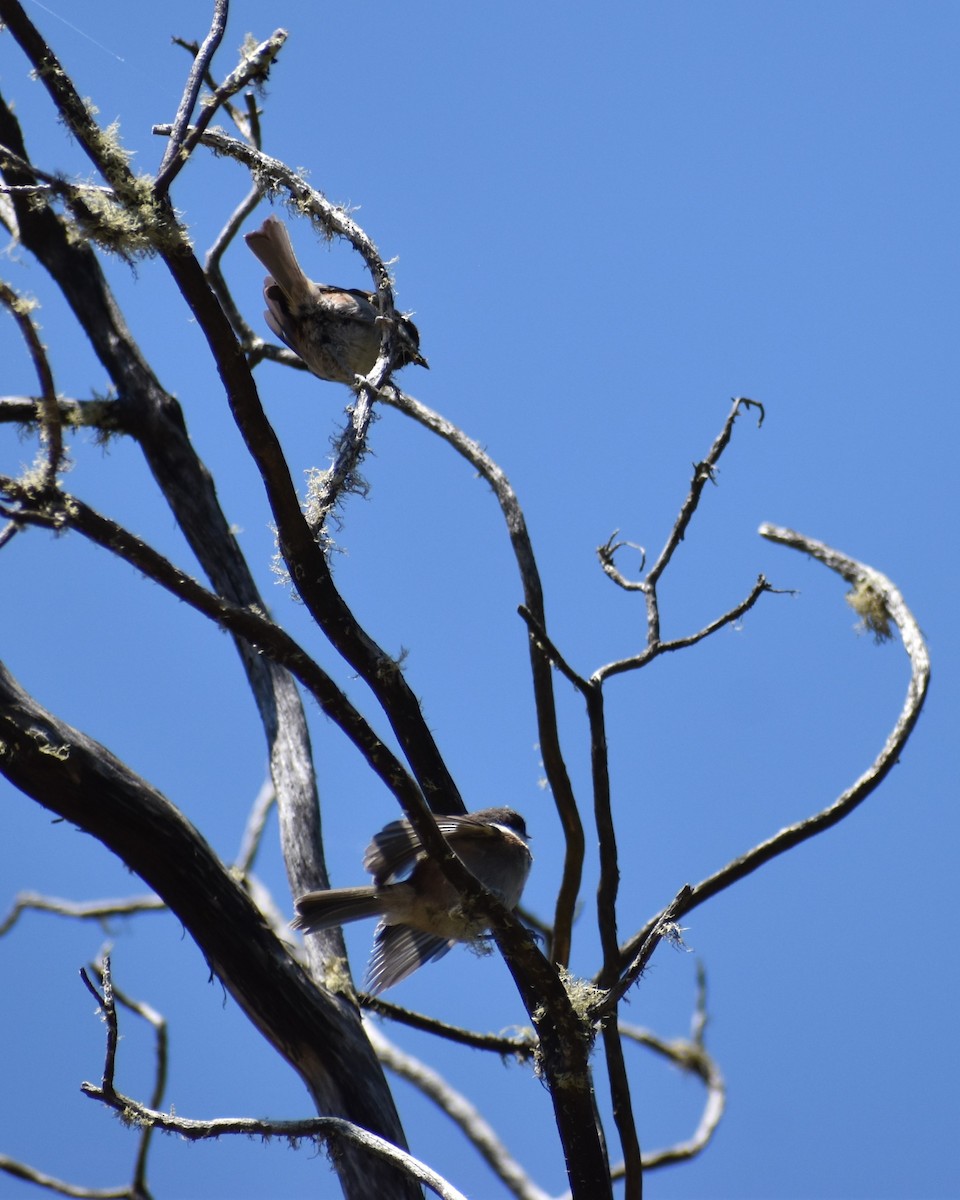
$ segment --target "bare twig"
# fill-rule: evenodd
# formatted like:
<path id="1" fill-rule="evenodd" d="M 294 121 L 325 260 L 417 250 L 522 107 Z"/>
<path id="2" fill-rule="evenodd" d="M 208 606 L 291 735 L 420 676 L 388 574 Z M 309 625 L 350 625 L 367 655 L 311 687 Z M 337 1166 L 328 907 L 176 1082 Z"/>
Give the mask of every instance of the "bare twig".
<path id="1" fill-rule="evenodd" d="M 77 919 L 107 922 L 110 918 L 132 916 L 143 912 L 162 911 L 166 909 L 165 903 L 155 895 L 116 899 L 78 902 L 31 892 L 21 892 L 15 897 L 11 909 L 0 923 L 0 936 L 5 935 L 16 923 L 22 913 L 28 911 L 42 911 Z"/>
<path id="2" fill-rule="evenodd" d="M 627 591 L 643 591 L 645 582 L 641 579 L 632 580 L 623 575 L 615 565 L 616 554 L 623 548 L 634 550 L 640 555 L 639 572 L 643 572 L 646 562 L 646 550 L 638 544 L 631 541 L 617 540 L 619 529 L 613 532 L 606 542 L 596 550 L 603 570 L 618 586 Z"/>
<path id="3" fill-rule="evenodd" d="M 14 1177 L 34 1184 L 56 1194 L 74 1198 L 74 1200 L 148 1200 L 144 1195 L 133 1193 L 128 1185 L 113 1188 L 94 1188 L 70 1184 L 63 1180 L 40 1171 L 0 1153 L 0 1170 Z"/>
<path id="4" fill-rule="evenodd" d="M 412 1156 L 386 1140 L 342 1118 L 325 1118 L 291 1121 L 273 1121 L 251 1118 L 222 1118 L 209 1121 L 190 1120 L 158 1111 L 154 1105 L 146 1106 L 116 1091 L 114 1084 L 118 1030 L 115 997 L 108 958 L 103 961 L 101 972 L 102 996 L 84 971 L 80 971 L 85 984 L 97 1000 L 104 1015 L 107 1031 L 104 1072 L 100 1086 L 86 1082 L 81 1085 L 81 1092 L 118 1112 L 124 1122 L 149 1130 L 157 1129 L 178 1134 L 191 1141 L 212 1139 L 232 1134 L 287 1138 L 294 1143 L 307 1137 L 322 1142 L 352 1142 L 364 1151 L 397 1167 L 447 1200 L 467 1200 L 452 1185 Z"/>
<path id="5" fill-rule="evenodd" d="M 80 975 L 84 984 L 97 1001 L 104 1018 L 106 1029 L 106 1042 L 104 1066 L 100 1091 L 104 1098 L 116 1096 L 114 1083 L 116 1064 L 116 1054 L 119 1037 L 118 1022 L 112 984 L 109 956 L 105 956 L 98 972 L 103 993 L 98 992 L 85 969 L 81 968 Z"/>
<path id="6" fill-rule="evenodd" d="M 385 1139 L 342 1118 L 326 1117 L 301 1120 L 271 1120 L 256 1118 L 222 1118 L 206 1121 L 188 1119 L 155 1110 L 117 1092 L 109 1092 L 93 1084 L 85 1083 L 80 1086 L 83 1093 L 115 1110 L 124 1120 L 175 1134 L 189 1141 L 211 1140 L 231 1135 L 285 1138 L 294 1144 L 307 1139 L 333 1145 L 350 1143 L 365 1153 L 393 1166 L 417 1182 L 428 1187 L 444 1200 L 468 1200 L 459 1190 L 425 1164 Z"/>
<path id="7" fill-rule="evenodd" d="M 40 398 L 37 409 L 42 442 L 46 443 L 47 450 L 40 483 L 41 489 L 46 490 L 56 486 L 58 473 L 64 462 L 64 452 L 61 414 L 56 395 L 52 372 L 46 352 L 35 325 L 29 314 L 32 304 L 19 295 L 4 281 L 0 280 L 0 301 L 10 312 L 30 353 L 37 374 L 40 390 Z"/>
<path id="8" fill-rule="evenodd" d="M 621 999 L 641 975 L 660 941 L 666 938 L 675 942 L 680 934 L 676 923 L 689 900 L 691 892 L 689 885 L 684 885 L 670 904 L 664 909 L 639 945 L 633 960 L 616 983 L 607 986 L 602 998 L 591 1010 L 591 1019 L 598 1020 L 608 1018 L 615 1013 Z M 599 974 L 596 981 L 599 986 L 603 984 L 603 976 Z"/>
<path id="9" fill-rule="evenodd" d="M 240 848 L 234 866 L 236 871 L 245 877 L 251 869 L 260 845 L 268 816 L 276 801 L 276 790 L 272 780 L 268 778 L 264 782 L 249 813 Z"/>
<path id="10" fill-rule="evenodd" d="M 571 666 L 546 632 L 539 620 L 524 604 L 518 607 L 518 613 L 523 621 L 527 624 L 532 644 L 538 653 L 559 670 L 570 683 L 586 697 L 590 690 L 590 683 Z"/>
<path id="11" fill-rule="evenodd" d="M 706 984 L 703 969 L 699 966 L 697 1003 L 692 1022 L 691 1038 L 666 1041 L 641 1028 L 621 1022 L 619 1028 L 623 1036 L 645 1046 L 664 1057 L 682 1070 L 699 1076 L 706 1088 L 706 1098 L 700 1120 L 692 1137 L 686 1141 L 644 1155 L 643 1164 L 645 1171 L 695 1157 L 704 1149 L 710 1141 L 723 1115 L 726 1099 L 725 1083 L 717 1064 L 705 1049 L 703 1036 L 706 1023 Z"/>
<path id="12" fill-rule="evenodd" d="M 245 346 L 254 342 L 254 335 L 237 305 L 222 273 L 222 257 L 235 238 L 243 222 L 257 206 L 264 194 L 258 185 L 254 185 L 229 217 L 206 255 L 204 269 L 211 286 L 238 337 Z M 290 353 L 299 364 L 305 367 L 299 357 Z"/>
<path id="13" fill-rule="evenodd" d="M 157 197 L 165 196 L 173 179 L 186 162 L 185 145 L 188 126 L 196 105 L 206 72 L 224 34 L 229 7 L 229 0 L 214 0 L 214 11 L 210 28 L 196 55 L 179 103 L 170 138 L 158 169 L 154 187 Z"/>
<path id="14" fill-rule="evenodd" d="M 220 105 L 230 118 L 241 135 L 253 145 L 260 148 L 260 138 L 259 113 L 254 96 L 248 92 L 244 96 L 246 112 L 241 113 L 228 97 L 223 99 Z M 179 46 L 196 58 L 200 50 L 200 43 L 195 40 L 190 41 L 175 35 L 171 40 L 173 44 Z M 220 86 L 209 69 L 203 74 L 204 81 L 212 94 L 216 93 Z"/>
<path id="15" fill-rule="evenodd" d="M 472 1048 L 492 1051 L 503 1057 L 511 1057 L 521 1061 L 528 1061 L 537 1053 L 537 1040 L 532 1030 L 510 1037 L 498 1034 L 484 1034 L 446 1023 L 383 1000 L 380 996 L 361 994 L 361 1002 L 364 1009 L 408 1026 Z"/>
<path id="16" fill-rule="evenodd" d="M 600 684 L 592 683 L 585 694 L 591 742 L 591 766 L 595 822 L 598 836 L 599 876 L 597 888 L 597 919 L 603 959 L 597 982 L 601 990 L 612 987 L 619 973 L 616 909 L 620 875 L 616 835 L 611 803 L 608 753 L 603 692 Z M 642 1200 L 641 1148 L 637 1131 L 622 1044 L 614 1020 L 602 1020 L 602 1035 L 614 1117 L 624 1156 L 625 1200 Z"/>
<path id="17" fill-rule="evenodd" d="M 693 477 L 688 494 L 682 506 L 677 520 L 661 553 L 646 577 L 647 587 L 654 587 L 683 539 L 687 528 L 699 504 L 700 497 L 706 484 L 714 479 L 716 468 L 720 458 L 730 441 L 736 419 L 742 409 L 755 408 L 759 410 L 758 428 L 763 424 L 764 410 L 761 403 L 744 397 L 738 397 L 733 400 L 731 410 L 722 429 L 702 462 L 695 464 Z"/>
<path id="18" fill-rule="evenodd" d="M 97 973 L 103 992 L 105 1005 L 108 994 L 112 1005 L 120 1004 L 142 1018 L 153 1028 L 155 1036 L 155 1080 L 149 1106 L 156 1109 L 162 1102 L 166 1087 L 168 1067 L 168 1036 L 166 1019 L 150 1006 L 128 996 L 112 983 L 109 955 L 104 957 L 101 962 L 94 965 L 93 970 Z M 154 1131 L 149 1125 L 142 1130 L 135 1162 L 131 1192 L 137 1195 L 148 1196 L 149 1192 L 146 1176 L 148 1155 Z"/>
<path id="19" fill-rule="evenodd" d="M 641 572 L 646 564 L 646 553 L 632 542 L 617 540 L 618 530 L 597 551 L 603 571 L 621 588 L 642 593 L 645 599 L 647 614 L 647 646 L 644 652 L 606 665 L 596 671 L 593 678 L 600 680 L 623 671 L 641 668 L 664 649 L 660 634 L 660 618 L 657 585 L 680 543 L 699 504 L 703 490 L 707 483 L 714 480 L 719 460 L 730 441 L 736 419 L 742 409 L 754 407 L 760 411 L 758 426 L 762 424 L 764 411 L 760 403 L 743 397 L 735 398 L 722 429 L 704 459 L 695 465 L 690 486 L 675 523 L 659 556 L 643 579 L 633 581 L 626 578 L 615 568 L 614 557 L 619 549 L 628 546 L 641 551 Z M 673 649 L 693 644 L 741 615 L 754 603 L 763 589 L 755 592 L 747 601 L 691 637 L 667 644 Z"/>

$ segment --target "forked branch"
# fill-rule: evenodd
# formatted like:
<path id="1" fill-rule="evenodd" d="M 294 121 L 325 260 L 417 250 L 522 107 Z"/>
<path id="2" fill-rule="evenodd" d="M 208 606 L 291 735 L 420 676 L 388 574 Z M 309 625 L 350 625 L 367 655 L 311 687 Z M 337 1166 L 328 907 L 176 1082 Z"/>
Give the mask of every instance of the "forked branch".
<path id="1" fill-rule="evenodd" d="M 839 574 L 855 588 L 850 597 L 872 630 L 888 633 L 890 621 L 896 626 L 911 664 L 911 675 L 902 709 L 878 756 L 863 774 L 833 802 L 815 814 L 779 831 L 689 889 L 674 915 L 678 919 L 776 857 L 840 822 L 871 795 L 898 761 L 920 715 L 929 686 L 930 658 L 920 628 L 897 586 L 878 570 L 799 532 L 765 523 L 758 532 L 767 539 L 810 555 Z M 661 913 L 650 919 L 643 928 L 621 947 L 621 961 L 625 970 L 665 914 Z"/>

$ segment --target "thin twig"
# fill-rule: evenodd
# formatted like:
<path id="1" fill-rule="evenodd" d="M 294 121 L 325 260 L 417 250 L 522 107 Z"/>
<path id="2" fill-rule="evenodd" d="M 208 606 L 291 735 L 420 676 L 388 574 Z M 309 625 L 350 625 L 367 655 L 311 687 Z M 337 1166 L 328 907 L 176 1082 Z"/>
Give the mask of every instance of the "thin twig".
<path id="1" fill-rule="evenodd" d="M 132 916 L 143 912 L 162 911 L 166 909 L 165 903 L 155 895 L 118 899 L 77 902 L 32 892 L 21 892 L 15 898 L 11 909 L 0 923 L 0 936 L 4 936 L 16 923 L 22 913 L 28 911 L 42 911 L 77 919 L 105 922 L 113 917 Z"/>
<path id="2" fill-rule="evenodd" d="M 627 671 L 641 668 L 660 655 L 691 647 L 725 627 L 736 622 L 753 607 L 763 593 L 783 594 L 784 589 L 775 589 L 768 584 L 764 576 L 760 575 L 750 592 L 742 601 L 695 633 L 665 642 L 659 640 L 637 655 L 610 662 L 597 669 L 591 677 L 591 681 L 601 683 L 608 678 Z"/>
<path id="3" fill-rule="evenodd" d="M 692 888 L 685 884 L 668 906 L 664 909 L 639 945 L 633 960 L 616 983 L 605 986 L 603 997 L 591 1010 L 591 1019 L 596 1020 L 604 1019 L 615 1013 L 622 998 L 641 975 L 659 943 L 664 937 L 675 941 L 679 932 L 676 924 L 690 898 Z M 603 975 L 597 975 L 597 986 L 603 986 Z"/>
<path id="4" fill-rule="evenodd" d="M 63 465 L 64 451 L 61 414 L 57 399 L 52 372 L 46 352 L 36 327 L 29 314 L 32 305 L 0 279 L 0 302 L 7 308 L 17 325 L 33 361 L 40 389 L 40 399 L 37 409 L 42 441 L 47 447 L 40 488 L 45 490 L 55 487 L 58 473 Z"/>
<path id="5" fill-rule="evenodd" d="M 156 1109 L 162 1102 L 166 1090 L 169 1056 L 168 1028 L 165 1018 L 149 1005 L 131 998 L 113 984 L 112 993 L 114 1001 L 138 1015 L 153 1028 L 155 1036 L 155 1078 L 149 1106 Z M 147 1182 L 147 1161 L 154 1130 L 149 1125 L 142 1129 L 135 1161 L 131 1193 L 144 1196 L 150 1194 Z M 102 987 L 106 986 L 110 970 L 110 957 L 105 957 L 101 962 L 93 965 L 93 969 L 97 974 Z"/>
<path id="6" fill-rule="evenodd" d="M 233 241 L 242 224 L 261 200 L 263 192 L 259 185 L 255 184 L 229 217 L 205 257 L 204 269 L 209 282 L 238 337 L 244 345 L 252 344 L 255 335 L 243 316 L 223 275 L 221 264 L 224 253 Z M 299 356 L 292 355 L 304 368 Z"/>
<path id="7" fill-rule="evenodd" d="M 688 1140 L 644 1155 L 643 1164 L 645 1171 L 692 1158 L 703 1151 L 712 1138 L 724 1113 L 726 1098 L 726 1088 L 722 1074 L 712 1056 L 705 1049 L 703 1035 L 706 1022 L 706 996 L 705 977 L 701 966 L 698 970 L 698 987 L 697 1004 L 692 1020 L 692 1038 L 666 1041 L 641 1028 L 621 1022 L 619 1028 L 622 1036 L 646 1046 L 654 1052 L 666 1058 L 683 1071 L 696 1075 L 706 1086 L 706 1098 L 697 1128 Z"/>
<path id="8" fill-rule="evenodd" d="M 707 483 L 713 480 L 718 462 L 731 439 L 736 419 L 742 409 L 755 408 L 759 410 L 758 428 L 763 424 L 764 410 L 761 403 L 744 397 L 736 397 L 733 401 L 731 410 L 724 425 L 705 458 L 694 467 L 694 473 L 688 494 L 682 506 L 676 522 L 661 553 L 647 575 L 645 580 L 647 587 L 654 587 L 683 539 L 687 528 L 698 506 L 701 494 Z"/>
<path id="9" fill-rule="evenodd" d="M 13 1177 L 32 1183 L 51 1192 L 79 1200 L 145 1200 L 144 1196 L 133 1193 L 128 1185 L 113 1188 L 94 1188 L 70 1184 L 63 1180 L 40 1171 L 0 1153 L 0 1169 Z"/>
<path id="10" fill-rule="evenodd" d="M 267 777 L 260 789 L 249 814 L 242 838 L 241 845 L 233 868 L 245 878 L 251 869 L 260 846 L 267 819 L 276 801 L 276 791 L 273 780 Z"/>
<path id="11" fill-rule="evenodd" d="M 498 1034 L 485 1034 L 443 1022 L 438 1019 L 421 1014 L 368 994 L 361 994 L 360 1000 L 364 1009 L 404 1025 L 435 1035 L 449 1041 L 476 1049 L 491 1051 L 501 1056 L 526 1061 L 534 1057 L 537 1051 L 537 1040 L 532 1030 L 510 1037 Z"/>
<path id="12" fill-rule="evenodd" d="M 165 149 L 154 185 L 154 190 L 157 198 L 165 196 L 172 181 L 186 161 L 185 146 L 188 126 L 196 105 L 206 72 L 224 34 L 229 8 L 229 0 L 214 0 L 214 11 L 210 28 L 194 60 L 183 91 L 173 125 L 170 139 Z"/>
<path id="13" fill-rule="evenodd" d="M 114 1084 L 118 1035 L 116 1000 L 107 955 L 99 968 L 102 990 L 101 996 L 83 969 L 81 975 L 85 984 L 97 1000 L 103 1013 L 107 1031 L 103 1077 L 100 1087 L 84 1081 L 80 1091 L 117 1111 L 124 1122 L 148 1130 L 157 1129 L 176 1133 L 189 1140 L 204 1140 L 234 1134 L 285 1137 L 295 1142 L 303 1138 L 311 1138 L 324 1142 L 349 1141 L 374 1156 L 390 1163 L 432 1189 L 445 1200 L 466 1200 L 459 1191 L 425 1165 L 385 1139 L 341 1118 L 323 1118 L 295 1121 L 272 1121 L 249 1118 L 222 1118 L 209 1121 L 188 1120 L 158 1111 L 154 1105 L 146 1106 L 116 1091 Z"/>
<path id="14" fill-rule="evenodd" d="M 12 539 L 21 528 L 15 520 L 11 518 L 7 523 L 0 531 L 0 549 L 3 549 Z"/>
<path id="15" fill-rule="evenodd" d="M 625 670 L 641 668 L 661 651 L 659 600 L 657 590 L 659 580 L 680 543 L 699 504 L 702 492 L 707 483 L 715 479 L 717 464 L 731 438 L 736 419 L 742 408 L 757 407 L 760 412 L 758 426 L 762 424 L 764 412 L 761 403 L 742 397 L 733 399 L 732 407 L 721 431 L 703 460 L 695 464 L 692 480 L 676 521 L 658 558 L 642 580 L 630 581 L 615 568 L 614 558 L 617 551 L 625 546 L 641 550 L 641 572 L 646 564 L 646 553 L 632 542 L 617 540 L 618 530 L 597 551 L 603 571 L 622 589 L 642 592 L 645 598 L 647 621 L 647 651 L 607 665 L 595 672 L 594 678 L 602 678 Z M 713 623 L 718 627 L 727 622 L 722 617 L 719 624 Z M 706 634 L 694 635 L 694 642 Z"/>
<path id="16" fill-rule="evenodd" d="M 603 690 L 599 684 L 592 684 L 585 695 L 590 733 L 591 769 L 599 863 L 596 908 L 603 962 L 597 981 L 597 986 L 604 990 L 613 986 L 619 974 L 619 958 L 616 911 L 620 874 L 616 833 L 612 810 Z M 642 1158 L 622 1044 L 614 1020 L 603 1020 L 602 1036 L 614 1118 L 624 1156 L 625 1180 L 624 1200 L 642 1200 Z"/>
<path id="17" fill-rule="evenodd" d="M 100 993 L 83 967 L 80 971 L 81 979 L 88 990 L 97 1000 L 104 1019 L 106 1030 L 105 1058 L 100 1093 L 104 1099 L 115 1097 L 116 1093 L 114 1084 L 116 1065 L 116 1057 L 119 1034 L 115 1000 L 113 992 L 109 956 L 105 956 L 97 970 L 102 991 Z"/>

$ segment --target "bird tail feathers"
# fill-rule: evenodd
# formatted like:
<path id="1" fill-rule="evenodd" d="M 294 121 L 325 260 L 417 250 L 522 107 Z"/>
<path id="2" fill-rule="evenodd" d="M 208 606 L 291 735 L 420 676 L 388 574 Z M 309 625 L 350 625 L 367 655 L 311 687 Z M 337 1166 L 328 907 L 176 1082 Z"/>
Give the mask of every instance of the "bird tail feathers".
<path id="1" fill-rule="evenodd" d="M 308 893 L 298 899 L 296 905 L 298 915 L 292 923 L 294 927 L 309 932 L 314 932 L 357 920 L 382 915 L 382 898 L 373 886 L 360 887 L 336 889 Z"/>

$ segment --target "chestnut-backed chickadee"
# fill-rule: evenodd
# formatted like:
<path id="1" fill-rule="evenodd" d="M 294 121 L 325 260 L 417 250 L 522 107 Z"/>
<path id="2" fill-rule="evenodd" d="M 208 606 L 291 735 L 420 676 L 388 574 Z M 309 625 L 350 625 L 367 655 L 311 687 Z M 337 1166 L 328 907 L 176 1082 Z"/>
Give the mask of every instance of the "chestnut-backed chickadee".
<path id="1" fill-rule="evenodd" d="M 296 259 L 286 226 L 275 216 L 269 216 L 259 230 L 245 234 L 245 240 L 253 253 L 270 273 L 264 283 L 264 297 L 268 307 L 265 318 L 270 330 L 298 355 L 312 372 L 322 379 L 354 385 L 357 375 L 367 375 L 373 367 L 379 354 L 381 339 L 380 311 L 375 293 L 317 283 L 307 278 Z M 396 318 L 396 369 L 413 362 L 427 368 L 428 364 L 419 352 L 419 335 L 416 327 L 409 319 L 398 314 Z"/>
<path id="2" fill-rule="evenodd" d="M 460 895 L 433 860 L 428 858 L 407 818 L 391 822 L 373 838 L 364 855 L 363 866 L 373 877 L 373 885 L 311 892 L 297 899 L 295 927 L 311 932 L 373 916 L 380 917 L 367 974 L 367 989 L 375 994 L 405 978 L 424 963 L 440 958 L 458 941 L 476 940 L 488 927 L 481 919 L 471 919 L 463 912 Z M 532 861 L 523 817 L 507 807 L 495 807 L 464 815 L 438 815 L 436 824 L 450 846 L 473 875 L 511 911 L 518 904 Z M 409 870 L 409 874 L 402 882 L 397 879 Z"/>

